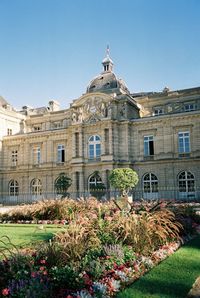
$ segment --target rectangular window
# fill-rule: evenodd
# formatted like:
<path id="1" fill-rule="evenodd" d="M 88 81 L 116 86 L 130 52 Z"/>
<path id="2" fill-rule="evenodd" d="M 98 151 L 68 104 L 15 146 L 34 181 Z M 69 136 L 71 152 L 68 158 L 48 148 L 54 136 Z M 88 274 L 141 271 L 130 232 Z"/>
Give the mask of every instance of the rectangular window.
<path id="1" fill-rule="evenodd" d="M 57 161 L 58 163 L 62 163 L 65 162 L 65 149 L 64 145 L 58 145 L 57 148 Z"/>
<path id="2" fill-rule="evenodd" d="M 109 129 L 105 129 L 104 131 L 105 135 L 105 154 L 109 154 Z"/>
<path id="3" fill-rule="evenodd" d="M 153 136 L 144 136 L 144 156 L 153 156 L 154 154 L 154 145 Z"/>
<path id="4" fill-rule="evenodd" d="M 179 132 L 178 135 L 178 146 L 179 154 L 191 153 L 190 152 L 190 133 L 188 132 Z"/>
<path id="5" fill-rule="evenodd" d="M 63 127 L 62 122 L 54 122 L 54 128 L 57 129 L 62 128 Z"/>
<path id="6" fill-rule="evenodd" d="M 188 104 L 190 103 L 184 105 L 184 110 L 187 112 L 196 110 L 196 105 L 193 103 Z"/>
<path id="7" fill-rule="evenodd" d="M 33 162 L 36 166 L 36 164 L 40 164 L 41 162 L 41 151 L 40 146 L 35 146 L 33 149 Z"/>
<path id="8" fill-rule="evenodd" d="M 161 108 L 156 108 L 154 111 L 154 116 L 158 116 L 164 114 L 164 110 Z"/>
<path id="9" fill-rule="evenodd" d="M 11 162 L 12 166 L 16 166 L 17 165 L 18 151 L 17 150 L 13 150 L 11 154 Z"/>
<path id="10" fill-rule="evenodd" d="M 75 149 L 76 157 L 80 156 L 79 155 L 79 134 L 77 131 L 75 134 Z"/>

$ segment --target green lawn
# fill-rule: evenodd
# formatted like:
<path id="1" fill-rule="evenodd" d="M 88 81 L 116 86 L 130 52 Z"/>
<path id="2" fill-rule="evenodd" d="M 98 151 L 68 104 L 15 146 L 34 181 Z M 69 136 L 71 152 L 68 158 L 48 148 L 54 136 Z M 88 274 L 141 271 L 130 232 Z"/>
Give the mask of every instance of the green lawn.
<path id="1" fill-rule="evenodd" d="M 200 274 L 200 236 L 197 237 L 184 246 L 171 256 L 153 269 L 148 273 L 116 296 L 119 298 L 182 298 L 186 296 L 195 280 Z"/>
<path id="2" fill-rule="evenodd" d="M 0 227 L 0 240 L 8 241 L 7 240 L 7 239 L 1 236 L 8 236 L 11 242 L 16 245 L 20 247 L 27 245 L 31 242 L 34 242 L 43 240 L 47 240 L 51 238 L 52 238 L 53 234 L 60 230 L 61 228 L 60 226 L 52 225 L 39 225 L 29 224 L 25 225 L 21 224 L 4 224 L 6 225 L 1 224 Z M 43 229 L 40 228 L 43 226 Z"/>

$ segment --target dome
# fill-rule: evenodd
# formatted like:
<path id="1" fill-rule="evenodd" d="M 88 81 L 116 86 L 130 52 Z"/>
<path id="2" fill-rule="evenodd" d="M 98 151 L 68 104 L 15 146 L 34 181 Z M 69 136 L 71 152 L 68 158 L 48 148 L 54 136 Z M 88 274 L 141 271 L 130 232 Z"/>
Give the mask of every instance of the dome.
<path id="1" fill-rule="evenodd" d="M 100 92 L 113 91 L 113 89 L 122 89 L 124 92 L 129 93 L 128 89 L 123 81 L 119 79 L 117 79 L 116 75 L 112 72 L 104 72 L 92 80 L 91 81 L 88 86 L 87 88 L 87 92 L 89 93 L 94 92 Z"/>
<path id="2" fill-rule="evenodd" d="M 118 79 L 112 70 L 113 70 L 113 62 L 109 55 L 109 47 L 107 47 L 106 57 L 104 58 L 102 62 L 103 68 L 103 72 L 99 75 L 93 79 L 92 79 L 87 88 L 87 93 L 96 92 L 117 92 L 121 91 L 126 93 L 130 93 L 124 82 L 120 79 Z M 119 89 L 117 90 L 112 90 L 114 89 Z"/>

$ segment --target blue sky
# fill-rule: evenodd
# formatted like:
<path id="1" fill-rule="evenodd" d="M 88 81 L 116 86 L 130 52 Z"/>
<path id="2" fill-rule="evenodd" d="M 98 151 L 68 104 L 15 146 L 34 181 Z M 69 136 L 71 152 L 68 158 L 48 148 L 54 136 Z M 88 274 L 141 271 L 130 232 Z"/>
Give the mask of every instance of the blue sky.
<path id="1" fill-rule="evenodd" d="M 105 55 L 106 45 L 110 44 L 110 54 L 115 64 L 114 71 L 118 77 L 123 78 L 131 92 L 148 91 L 161 91 L 166 85 L 174 90 L 200 86 L 200 0 L 194 0 L 60 0 L 0 0 L 0 95 L 7 99 L 12 105 L 18 108 L 24 105 L 37 106 L 47 105 L 49 100 L 58 100 L 63 108 L 68 107 L 70 102 L 84 93 L 90 80 L 101 72 L 102 68 L 101 62 Z"/>

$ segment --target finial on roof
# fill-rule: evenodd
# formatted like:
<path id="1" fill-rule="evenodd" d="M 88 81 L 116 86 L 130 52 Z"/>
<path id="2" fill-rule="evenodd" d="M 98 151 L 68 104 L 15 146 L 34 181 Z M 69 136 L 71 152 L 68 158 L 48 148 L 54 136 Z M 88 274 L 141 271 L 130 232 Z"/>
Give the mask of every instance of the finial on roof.
<path id="1" fill-rule="evenodd" d="M 106 56 L 108 56 L 109 58 L 110 54 L 110 50 L 109 45 L 107 45 L 106 52 Z"/>
<path id="2" fill-rule="evenodd" d="M 110 50 L 109 45 L 107 45 L 106 52 L 106 56 L 103 60 L 102 63 L 104 68 L 104 72 L 111 72 L 113 67 L 113 62 L 111 58 L 110 57 Z"/>

